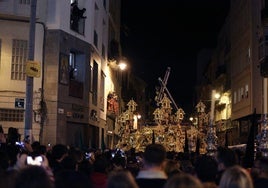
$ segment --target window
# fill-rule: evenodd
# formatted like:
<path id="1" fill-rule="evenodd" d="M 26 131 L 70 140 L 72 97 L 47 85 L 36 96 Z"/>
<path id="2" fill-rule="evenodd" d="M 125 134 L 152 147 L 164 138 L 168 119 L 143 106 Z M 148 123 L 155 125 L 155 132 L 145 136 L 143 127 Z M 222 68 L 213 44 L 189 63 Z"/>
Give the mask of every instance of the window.
<path id="1" fill-rule="evenodd" d="M 97 105 L 98 91 L 98 65 L 96 61 L 94 61 L 93 70 L 93 78 L 92 87 L 93 91 L 92 96 L 92 104 Z"/>
<path id="2" fill-rule="evenodd" d="M 93 74 L 93 68 L 90 64 L 89 66 L 89 92 L 92 92 L 93 88 L 92 87 L 93 76 L 92 78 Z"/>
<path id="3" fill-rule="evenodd" d="M 70 79 L 71 79 L 75 80 L 77 76 L 77 72 L 76 61 L 76 54 L 74 52 L 70 52 L 69 61 L 69 68 L 70 72 L 69 73 Z"/>
<path id="4" fill-rule="evenodd" d="M 12 56 L 11 79 L 14 80 L 25 80 L 26 78 L 25 68 L 26 64 L 28 50 L 27 48 L 28 45 L 26 40 L 18 40 L 14 39 L 12 45 Z"/>
<path id="5" fill-rule="evenodd" d="M 80 82 L 84 82 L 85 80 L 86 65 L 85 61 L 86 57 L 85 54 L 77 52 L 78 51 L 71 51 L 69 55 L 69 68 L 70 80 L 75 80 Z"/>
<path id="6" fill-rule="evenodd" d="M 249 96 L 249 89 L 248 84 L 246 84 L 245 89 L 245 98 L 248 98 Z"/>
<path id="7" fill-rule="evenodd" d="M 93 41 L 96 48 L 98 48 L 98 32 L 96 32 L 100 30 L 98 30 L 99 26 L 99 22 L 101 21 L 99 18 L 99 9 L 97 5 L 98 4 L 95 4 L 94 13 L 94 36 Z"/>
<path id="8" fill-rule="evenodd" d="M 24 110 L 18 109 L 0 109 L 0 121 L 4 121 L 17 122 L 23 122 L 24 120 Z"/>
<path id="9" fill-rule="evenodd" d="M 107 5 L 106 1 L 107 0 L 103 0 L 103 6 L 106 11 L 106 3 Z"/>
<path id="10" fill-rule="evenodd" d="M 105 39 L 107 34 L 106 31 L 106 25 L 105 20 L 103 20 L 102 29 L 102 40 L 104 40 Z M 106 55 L 105 49 L 106 51 L 105 45 L 103 42 L 102 44 L 101 48 L 102 46 L 101 53 L 102 51 L 102 56 L 105 60 L 105 53 Z"/>
<path id="11" fill-rule="evenodd" d="M 94 39 L 94 44 L 96 47 L 97 49 L 98 47 L 98 35 L 95 29 L 94 32 L 94 37 L 93 41 Z"/>
<path id="12" fill-rule="evenodd" d="M 99 18 L 99 9 L 97 5 L 98 4 L 95 4 L 94 11 L 94 29 L 97 29 L 98 28 Z"/>
<path id="13" fill-rule="evenodd" d="M 85 77 L 86 68 L 85 64 L 85 54 L 77 52 L 78 51 L 71 51 L 69 55 L 69 79 L 70 83 L 69 88 L 69 95 L 74 97 L 83 98 L 84 87 Z"/>
<path id="14" fill-rule="evenodd" d="M 240 96 L 241 94 L 241 99 L 244 99 L 244 89 L 245 88 L 241 87 Z"/>

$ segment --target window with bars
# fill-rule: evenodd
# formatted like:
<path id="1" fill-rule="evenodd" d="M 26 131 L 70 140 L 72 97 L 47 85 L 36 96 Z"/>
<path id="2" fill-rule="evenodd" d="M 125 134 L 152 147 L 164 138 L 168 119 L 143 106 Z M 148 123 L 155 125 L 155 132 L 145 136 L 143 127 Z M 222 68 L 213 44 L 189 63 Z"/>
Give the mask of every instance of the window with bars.
<path id="1" fill-rule="evenodd" d="M 4 121 L 17 122 L 23 122 L 24 120 L 24 110 L 18 109 L 0 109 L 0 121 Z"/>
<path id="2" fill-rule="evenodd" d="M 25 70 L 27 57 L 28 51 L 28 44 L 27 40 L 19 40 L 13 39 L 12 48 L 12 60 L 11 75 L 11 79 L 14 80 L 25 80 L 26 78 L 26 74 Z"/>

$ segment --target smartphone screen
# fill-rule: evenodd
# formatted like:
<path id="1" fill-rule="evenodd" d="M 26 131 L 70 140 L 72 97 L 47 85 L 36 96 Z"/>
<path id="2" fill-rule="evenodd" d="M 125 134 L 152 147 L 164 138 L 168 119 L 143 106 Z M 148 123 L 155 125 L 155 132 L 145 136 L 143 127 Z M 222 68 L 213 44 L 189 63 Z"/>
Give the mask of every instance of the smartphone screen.
<path id="1" fill-rule="evenodd" d="M 27 156 L 27 164 L 30 165 L 34 165 L 41 166 L 43 160 L 42 156 L 38 156 L 34 157 L 30 156 Z"/>

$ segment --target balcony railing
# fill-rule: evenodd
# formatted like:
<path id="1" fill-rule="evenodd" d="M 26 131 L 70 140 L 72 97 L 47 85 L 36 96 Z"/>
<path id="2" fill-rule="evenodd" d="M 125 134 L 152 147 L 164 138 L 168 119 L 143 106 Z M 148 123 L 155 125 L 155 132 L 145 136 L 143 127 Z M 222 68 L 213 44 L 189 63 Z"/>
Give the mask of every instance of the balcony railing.
<path id="1" fill-rule="evenodd" d="M 82 35 L 84 35 L 85 29 L 85 19 L 79 19 L 77 23 L 74 23 L 71 19 L 70 24 L 70 26 L 71 30 L 72 30 Z"/>

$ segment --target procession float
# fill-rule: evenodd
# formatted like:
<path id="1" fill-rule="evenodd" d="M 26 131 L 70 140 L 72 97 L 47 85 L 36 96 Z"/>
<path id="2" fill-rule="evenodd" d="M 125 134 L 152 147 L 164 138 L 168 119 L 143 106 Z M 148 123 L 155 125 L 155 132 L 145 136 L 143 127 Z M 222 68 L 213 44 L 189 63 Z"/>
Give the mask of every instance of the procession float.
<path id="1" fill-rule="evenodd" d="M 178 108 L 171 95 L 166 87 L 167 80 L 169 72 L 169 68 L 163 81 L 159 78 L 161 86 L 160 90 L 156 92 L 155 100 L 157 104 L 157 106 L 153 113 L 154 125 L 138 125 L 139 116 L 136 111 L 138 105 L 132 98 L 127 104 L 127 109 L 118 116 L 117 121 L 117 132 L 120 138 L 116 146 L 118 148 L 123 148 L 127 150 L 134 147 L 136 151 L 144 151 L 145 147 L 149 144 L 154 143 L 159 143 L 165 146 L 167 151 L 184 152 L 186 147 L 189 152 L 195 152 L 198 146 L 198 152 L 202 154 L 206 152 L 207 143 L 205 129 L 201 129 L 201 132 L 196 126 L 189 124 L 185 125 L 182 123 L 184 118 L 185 113 L 182 108 Z M 171 108 L 173 104 L 174 108 Z"/>

